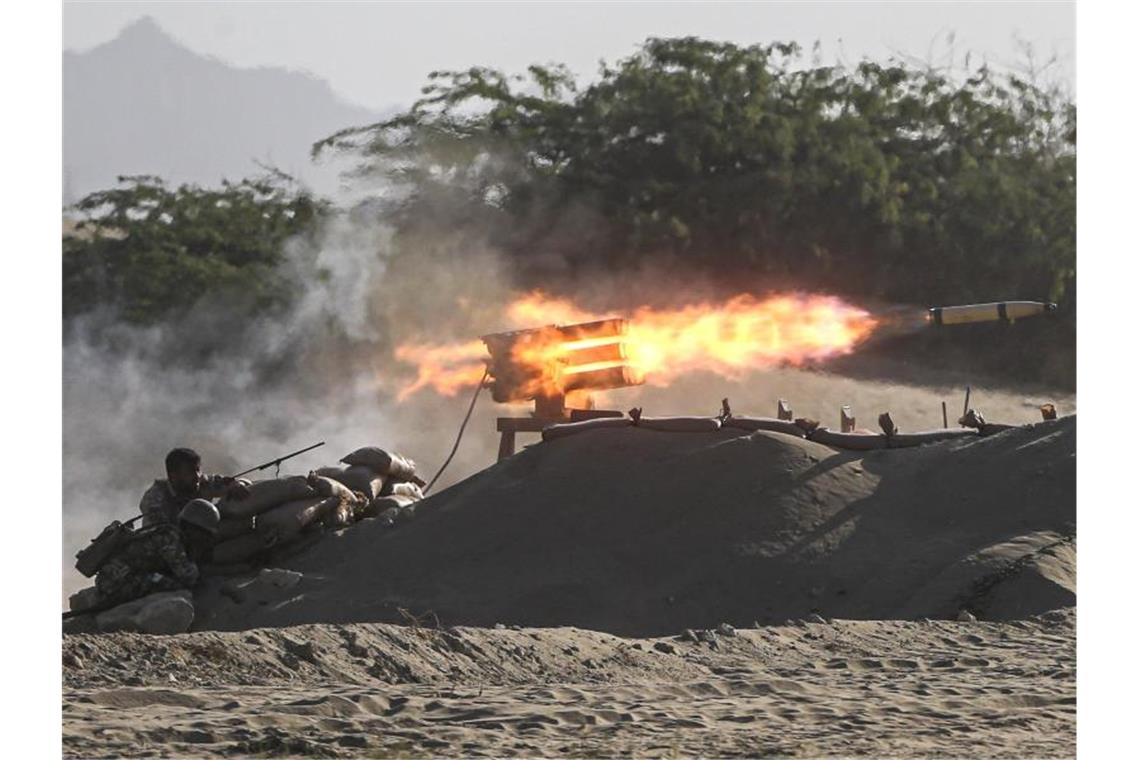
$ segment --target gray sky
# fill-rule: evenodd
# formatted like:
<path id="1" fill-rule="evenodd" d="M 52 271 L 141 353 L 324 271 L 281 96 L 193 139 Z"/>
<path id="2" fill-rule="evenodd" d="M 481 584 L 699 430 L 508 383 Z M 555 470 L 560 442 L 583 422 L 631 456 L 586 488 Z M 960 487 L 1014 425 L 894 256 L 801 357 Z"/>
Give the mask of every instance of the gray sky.
<path id="1" fill-rule="evenodd" d="M 615 3 L 291 2 L 64 2 L 64 47 L 83 51 L 108 40 L 136 18 L 147 14 L 191 49 L 243 66 L 273 65 L 306 70 L 327 80 L 340 95 L 358 104 L 378 108 L 413 102 L 431 70 L 486 65 L 514 73 L 535 62 L 563 62 L 581 77 L 593 77 L 602 58 L 612 62 L 626 56 L 646 37 L 691 35 L 740 43 L 797 41 L 809 52 L 814 41 L 822 41 L 825 63 L 842 56 L 850 62 L 865 56 L 881 60 L 898 51 L 940 64 L 948 63 L 951 49 L 958 66 L 970 50 L 972 65 L 984 58 L 996 66 L 1014 66 L 1024 61 L 1017 39 L 1030 43 L 1042 63 L 1055 54 L 1060 60 L 1045 76 L 1075 92 L 1075 8 L 1072 2 L 782 2 L 694 3 L 669 2 Z"/>

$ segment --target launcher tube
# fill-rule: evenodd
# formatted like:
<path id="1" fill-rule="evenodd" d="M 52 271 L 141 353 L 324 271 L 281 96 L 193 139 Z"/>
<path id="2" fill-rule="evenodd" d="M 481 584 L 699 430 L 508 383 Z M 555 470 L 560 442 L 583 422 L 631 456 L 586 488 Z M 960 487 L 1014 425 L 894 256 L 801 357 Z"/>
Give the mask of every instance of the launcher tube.
<path id="1" fill-rule="evenodd" d="M 1005 301 L 990 303 L 937 307 L 928 310 L 928 321 L 933 324 L 945 325 L 997 321 L 1010 321 L 1054 311 L 1057 305 L 1053 303 L 1026 301 Z"/>

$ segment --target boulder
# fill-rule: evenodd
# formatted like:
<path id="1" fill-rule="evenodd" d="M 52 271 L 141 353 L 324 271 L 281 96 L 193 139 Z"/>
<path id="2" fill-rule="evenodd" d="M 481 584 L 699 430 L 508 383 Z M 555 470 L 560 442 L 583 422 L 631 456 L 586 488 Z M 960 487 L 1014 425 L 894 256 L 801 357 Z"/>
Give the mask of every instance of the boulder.
<path id="1" fill-rule="evenodd" d="M 133 632 L 160 635 L 185 633 L 194 621 L 194 607 L 192 593 L 187 590 L 156 593 L 119 605 L 96 615 L 95 621 L 100 632 Z"/>

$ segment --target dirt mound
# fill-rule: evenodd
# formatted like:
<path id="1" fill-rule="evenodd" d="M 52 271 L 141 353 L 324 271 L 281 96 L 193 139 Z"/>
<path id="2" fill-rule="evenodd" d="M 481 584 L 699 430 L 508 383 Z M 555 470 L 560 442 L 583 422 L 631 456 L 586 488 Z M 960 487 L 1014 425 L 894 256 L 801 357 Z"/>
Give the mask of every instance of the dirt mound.
<path id="1" fill-rule="evenodd" d="M 631 428 L 594 431 L 534 446 L 422 502 L 415 520 L 392 531 L 367 523 L 321 541 L 285 565 L 304 574 L 301 582 L 275 593 L 236 599 L 214 578 L 200 594 L 196 628 L 228 630 L 297 624 L 397 621 L 431 612 L 446 625 L 570 625 L 629 635 L 660 635 L 688 627 L 779 622 L 816 612 L 829 617 L 864 619 L 953 617 L 965 607 L 984 619 L 1011 619 L 1075 603 L 1075 462 L 1076 416 L 979 438 L 909 449 L 862 452 L 841 451 L 776 433 L 725 430 L 703 433 L 668 433 Z"/>

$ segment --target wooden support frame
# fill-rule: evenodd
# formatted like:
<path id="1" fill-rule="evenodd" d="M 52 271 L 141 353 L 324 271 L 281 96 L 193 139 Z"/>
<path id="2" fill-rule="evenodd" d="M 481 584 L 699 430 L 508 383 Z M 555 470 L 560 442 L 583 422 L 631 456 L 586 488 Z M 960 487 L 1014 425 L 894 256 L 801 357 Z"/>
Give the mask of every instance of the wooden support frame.
<path id="1" fill-rule="evenodd" d="M 516 433 L 541 433 L 543 429 L 550 425 L 567 422 L 574 422 L 598 418 L 619 417 L 624 416 L 622 412 L 614 410 L 576 409 L 567 409 L 568 416 L 557 418 L 546 418 L 537 416 L 519 417 L 503 417 L 497 418 L 496 429 L 501 434 L 498 461 L 505 459 L 513 455 L 516 449 Z"/>

